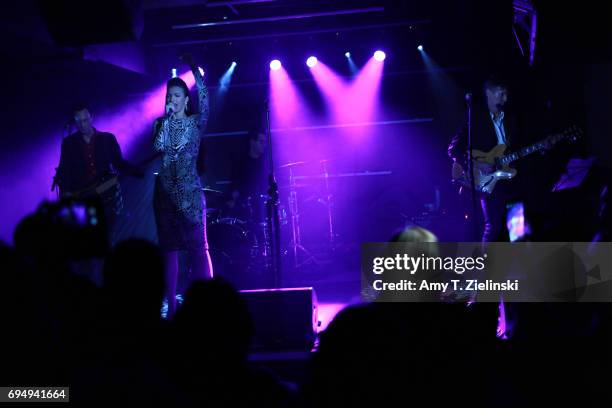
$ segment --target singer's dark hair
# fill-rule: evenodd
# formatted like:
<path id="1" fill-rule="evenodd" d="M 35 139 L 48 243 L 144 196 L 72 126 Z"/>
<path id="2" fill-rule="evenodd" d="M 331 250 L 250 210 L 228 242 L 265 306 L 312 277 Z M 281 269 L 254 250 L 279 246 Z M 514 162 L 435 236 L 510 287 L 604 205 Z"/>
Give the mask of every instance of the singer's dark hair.
<path id="1" fill-rule="evenodd" d="M 181 88 L 185 96 L 189 96 L 189 89 L 185 81 L 178 77 L 174 77 L 167 81 L 167 90 L 168 90 L 172 87 L 177 87 Z M 190 107 L 188 103 L 186 112 L 188 115 L 190 111 Z"/>
<path id="2" fill-rule="evenodd" d="M 189 89 L 186 83 L 182 79 L 178 77 L 174 77 L 167 81 L 167 90 L 171 88 L 172 87 L 178 87 L 182 89 L 186 97 L 187 96 L 189 95 Z"/>

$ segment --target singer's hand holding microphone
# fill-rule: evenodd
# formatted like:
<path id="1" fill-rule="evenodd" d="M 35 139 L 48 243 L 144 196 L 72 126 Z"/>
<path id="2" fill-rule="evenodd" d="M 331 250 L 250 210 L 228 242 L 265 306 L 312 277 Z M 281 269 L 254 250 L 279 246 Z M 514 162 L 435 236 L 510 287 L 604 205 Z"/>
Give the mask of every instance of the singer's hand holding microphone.
<path id="1" fill-rule="evenodd" d="M 165 113 L 166 117 L 170 119 L 172 119 L 174 115 L 174 110 L 173 106 L 171 102 L 169 102 L 166 104 Z"/>

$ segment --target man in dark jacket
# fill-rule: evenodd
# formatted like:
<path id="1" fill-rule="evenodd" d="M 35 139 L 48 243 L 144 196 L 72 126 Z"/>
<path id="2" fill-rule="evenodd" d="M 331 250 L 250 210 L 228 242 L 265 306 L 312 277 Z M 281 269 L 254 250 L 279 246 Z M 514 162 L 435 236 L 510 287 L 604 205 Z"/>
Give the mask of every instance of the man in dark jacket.
<path id="1" fill-rule="evenodd" d="M 504 81 L 497 78 L 491 77 L 484 83 L 485 105 L 475 105 L 472 112 L 471 126 L 472 149 L 487 152 L 499 144 L 505 144 L 508 152 L 522 147 L 522 136 L 515 116 L 505 110 L 508 100 L 508 86 Z M 520 196 L 520 180 L 514 179 L 498 183 L 492 194 L 477 193 L 481 205 L 484 221 L 483 241 L 508 241 L 508 233 L 505 222 L 506 206 L 509 202 L 514 201 Z M 448 149 L 449 156 L 467 171 L 468 131 L 466 124 L 452 139 Z"/>
<path id="2" fill-rule="evenodd" d="M 98 131 L 92 124 L 92 116 L 86 106 L 78 106 L 73 111 L 74 124 L 78 131 L 64 138 L 61 148 L 60 161 L 53 184 L 59 186 L 60 197 L 68 197 L 85 198 L 91 196 L 100 195 L 104 208 L 108 228 L 111 236 L 117 216 L 121 215 L 123 206 L 120 187 L 118 181 L 113 181 L 113 177 L 121 173 L 139 177 L 142 177 L 142 172 L 123 159 L 120 147 L 114 135 L 110 133 Z M 103 192 L 95 192 L 92 186 L 103 186 L 109 187 Z"/>
<path id="3" fill-rule="evenodd" d="M 114 135 L 110 133 L 98 131 L 92 124 L 92 116 L 86 107 L 79 107 L 74 110 L 74 124 L 78 130 L 65 138 L 62 143 L 60 161 L 56 175 L 56 180 L 62 196 L 77 192 L 93 184 L 106 174 L 116 174 L 122 170 L 131 168 L 123 159 L 119 145 Z"/>

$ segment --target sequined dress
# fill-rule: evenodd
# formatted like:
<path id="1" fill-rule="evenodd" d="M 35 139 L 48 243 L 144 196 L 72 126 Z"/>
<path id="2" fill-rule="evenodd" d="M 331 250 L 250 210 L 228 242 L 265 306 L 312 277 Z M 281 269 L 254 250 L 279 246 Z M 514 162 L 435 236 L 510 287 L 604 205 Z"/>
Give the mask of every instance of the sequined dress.
<path id="1" fill-rule="evenodd" d="M 206 126 L 209 114 L 208 91 L 198 69 L 192 69 L 198 91 L 199 113 L 180 119 L 160 118 L 156 123 L 154 145 L 155 150 L 162 153 L 161 164 L 155 184 L 154 207 L 159 243 L 162 249 L 167 251 L 180 250 L 202 250 L 208 248 L 206 236 L 206 203 L 197 169 L 197 159 L 200 146 L 201 136 Z"/>

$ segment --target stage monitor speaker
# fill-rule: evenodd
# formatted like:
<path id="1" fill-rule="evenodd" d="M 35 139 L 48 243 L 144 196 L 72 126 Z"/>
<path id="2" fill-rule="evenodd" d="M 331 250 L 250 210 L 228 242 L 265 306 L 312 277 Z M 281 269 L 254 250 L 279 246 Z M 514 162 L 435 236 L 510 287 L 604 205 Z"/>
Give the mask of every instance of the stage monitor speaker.
<path id="1" fill-rule="evenodd" d="M 140 0 L 113 0 L 97 1 L 67 0 L 39 0 L 38 2 L 41 13 L 50 34 L 58 45 L 77 46 L 138 40 L 142 34 L 143 24 L 143 12 Z"/>
<path id="2" fill-rule="evenodd" d="M 304 288 L 290 288 L 247 290 L 240 291 L 247 304 L 252 317 L 255 331 L 252 346 L 252 351 L 277 350 L 310 350 L 314 345 L 318 324 L 318 306 L 315 291 L 311 286 Z"/>

